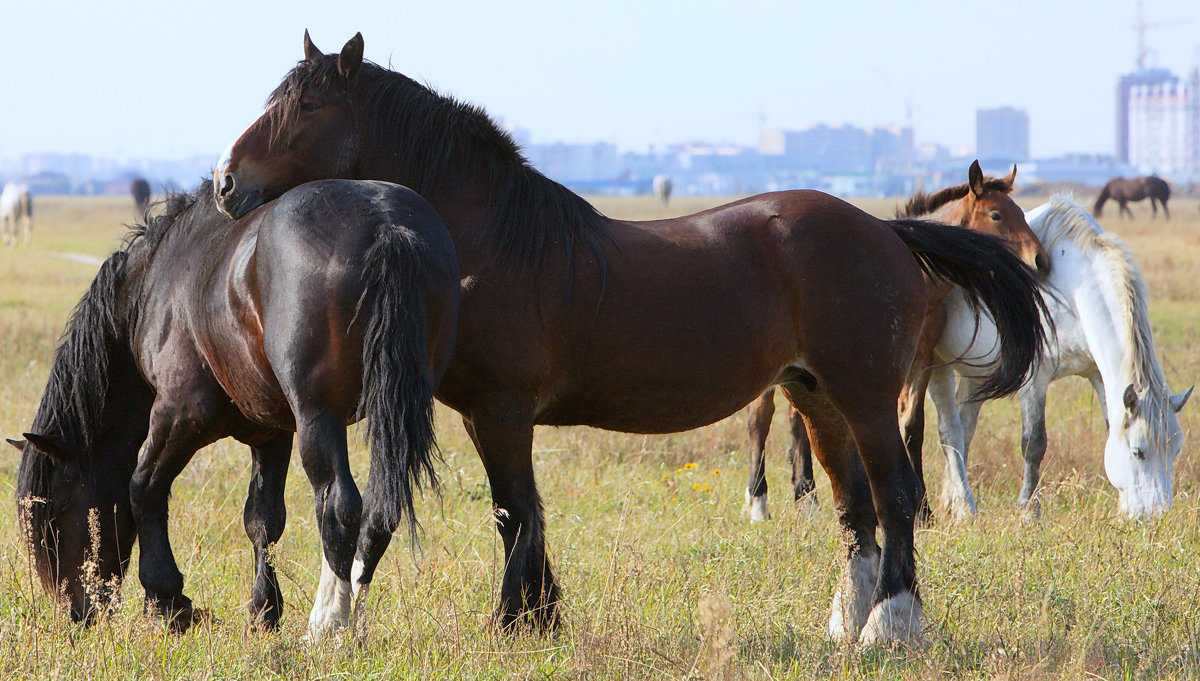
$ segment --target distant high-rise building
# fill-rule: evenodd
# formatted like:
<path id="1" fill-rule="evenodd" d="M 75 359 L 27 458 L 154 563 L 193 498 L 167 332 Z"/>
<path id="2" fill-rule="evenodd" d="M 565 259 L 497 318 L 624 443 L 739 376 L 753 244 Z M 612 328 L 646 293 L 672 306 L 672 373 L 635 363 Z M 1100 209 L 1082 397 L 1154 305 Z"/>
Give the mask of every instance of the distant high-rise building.
<path id="1" fill-rule="evenodd" d="M 1200 71 L 1194 70 L 1186 82 L 1165 69 L 1152 69 L 1122 76 L 1118 84 L 1118 148 L 1123 160 L 1145 173 L 1153 173 L 1184 181 L 1191 181 L 1200 176 Z"/>
<path id="2" fill-rule="evenodd" d="M 1116 154 L 1119 161 L 1126 163 L 1131 163 L 1129 146 L 1130 130 L 1129 131 L 1130 93 L 1135 86 L 1148 86 L 1161 85 L 1174 82 L 1178 79 L 1166 69 L 1141 69 L 1136 72 L 1122 75 L 1118 81 L 1116 94 L 1117 102 Z"/>
<path id="3" fill-rule="evenodd" d="M 1001 107 L 992 109 L 979 109 L 976 113 L 976 155 L 983 160 L 1024 161 L 1030 159 L 1029 129 L 1029 117 L 1025 111 L 1011 107 Z"/>

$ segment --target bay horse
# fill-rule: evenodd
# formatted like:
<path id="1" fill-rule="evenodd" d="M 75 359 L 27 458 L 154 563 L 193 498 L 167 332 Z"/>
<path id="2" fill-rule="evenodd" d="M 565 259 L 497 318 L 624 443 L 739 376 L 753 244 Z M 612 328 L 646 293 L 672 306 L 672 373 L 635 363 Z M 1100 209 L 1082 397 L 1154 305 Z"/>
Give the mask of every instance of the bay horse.
<path id="1" fill-rule="evenodd" d="M 26 185 L 12 182 L 7 182 L 0 194 L 0 231 L 3 235 L 5 245 L 14 247 L 19 246 L 23 242 L 25 246 L 30 246 L 33 226 L 33 201 L 31 193 Z"/>
<path id="2" fill-rule="evenodd" d="M 200 448 L 228 435 L 250 446 L 253 465 L 243 524 L 255 551 L 256 572 L 249 607 L 253 627 L 276 628 L 283 599 L 267 550 L 282 534 L 286 515 L 283 492 L 294 436 L 313 491 L 324 566 L 308 628 L 314 638 L 358 619 L 365 601 L 360 575 L 371 575 L 403 516 L 412 524 L 412 487 L 434 481 L 433 393 L 452 353 L 457 317 L 459 271 L 452 241 L 433 208 L 411 190 L 387 183 L 331 180 L 306 184 L 235 221 L 216 210 L 207 181 L 194 194 L 171 197 L 164 213 L 133 233 L 126 246 L 108 257 L 70 318 L 30 432 L 12 443 L 22 451 L 17 487 L 20 516 L 40 579 L 50 593 L 63 596 L 73 620 L 89 622 L 107 610 L 127 567 L 135 539 L 141 544 L 139 573 L 148 614 L 160 615 L 174 632 L 188 629 L 195 615 L 168 540 L 167 503 L 172 482 Z M 352 479 L 347 458 L 347 424 L 366 417 L 371 471 L 364 498 Z"/>
<path id="3" fill-rule="evenodd" d="M 1043 279 L 1049 272 L 1049 256 L 1027 223 L 1023 212 L 1011 197 L 1017 168 L 1004 178 L 985 177 L 977 160 L 969 166 L 967 182 L 932 193 L 917 192 L 897 214 L 901 218 L 926 218 L 1003 238 L 1008 248 L 1033 267 Z M 925 319 L 916 355 L 903 389 L 899 405 L 901 429 L 910 461 L 919 477 L 923 479 L 922 455 L 925 398 L 932 367 L 946 362 L 933 356 L 946 324 L 943 301 L 952 288 L 943 281 L 935 279 L 927 282 L 928 298 Z M 752 523 L 770 519 L 767 501 L 768 488 L 765 472 L 765 447 L 774 411 L 774 389 L 769 389 L 749 407 L 747 429 L 750 437 L 749 478 L 746 493 L 746 507 Z M 798 427 L 799 414 L 793 409 L 788 410 L 792 436 L 788 454 L 793 464 L 793 498 L 811 510 L 816 503 L 810 444 L 803 428 Z M 932 515 L 926 498 L 922 492 L 919 514 L 925 521 Z"/>
<path id="4" fill-rule="evenodd" d="M 1119 212 L 1121 216 L 1133 217 L 1132 211 L 1128 208 L 1127 203 L 1150 198 L 1152 209 L 1152 218 L 1157 215 L 1157 207 L 1160 203 L 1167 220 L 1171 219 L 1167 205 L 1170 194 L 1170 188 L 1167 182 L 1155 176 L 1149 176 L 1134 179 L 1118 178 L 1111 180 L 1103 187 L 1094 204 L 1093 213 L 1097 218 L 1101 217 L 1103 205 L 1111 198 L 1119 203 Z"/>
<path id="5" fill-rule="evenodd" d="M 299 183 L 321 177 L 372 178 L 404 183 L 425 196 L 447 222 L 463 273 L 458 346 L 436 397 L 459 413 L 486 469 L 506 561 L 495 620 L 505 631 L 524 621 L 544 630 L 558 626 L 560 594 L 545 547 L 544 521 L 531 458 L 534 425 L 585 425 L 633 433 L 675 432 L 702 426 L 735 413 L 770 385 L 779 385 L 802 412 L 817 455 L 833 482 L 843 526 L 854 537 L 843 555 L 850 577 L 835 597 L 829 624 L 833 636 L 866 642 L 920 637 L 921 615 L 913 553 L 913 518 L 919 485 L 899 435 L 895 404 L 919 336 L 926 302 L 924 271 L 951 280 L 976 296 L 1004 328 L 1006 361 L 984 392 L 1005 392 L 1019 387 L 1044 339 L 1036 282 L 1030 271 L 991 237 L 923 221 L 882 221 L 819 191 L 792 191 L 760 195 L 669 221 L 634 222 L 604 218 L 586 201 L 531 168 L 513 141 L 481 109 L 438 94 L 404 76 L 363 60 L 362 34 L 355 35 L 338 54 L 324 55 L 305 33 L 304 56 L 267 100 L 266 111 L 235 140 L 217 162 L 213 185 L 220 208 L 238 217 Z M 883 552 L 876 541 L 876 525 L 883 526 Z"/>
<path id="6" fill-rule="evenodd" d="M 1108 429 L 1103 458 L 1106 475 L 1119 492 L 1119 512 L 1130 517 L 1155 517 L 1171 507 L 1173 466 L 1185 439 L 1177 417 L 1193 390 L 1172 395 L 1157 357 L 1147 305 L 1148 293 L 1131 250 L 1118 238 L 1105 232 L 1087 212 L 1068 198 L 1059 196 L 1027 213 L 1028 222 L 1052 256 L 1053 267 L 1046 283 L 1048 310 L 1056 331 L 1029 380 L 1019 391 L 1023 427 L 1021 446 L 1025 470 L 1017 504 L 1036 514 L 1035 494 L 1047 445 L 1045 406 L 1049 383 L 1067 376 L 1086 377 L 1096 392 Z M 996 336 L 993 325 L 984 317 L 977 322 L 959 295 L 952 294 L 945 302 L 950 323 L 937 349 L 938 357 L 950 363 L 937 369 L 929 389 L 937 410 L 942 447 L 948 463 L 943 495 L 953 512 L 963 516 L 976 513 L 965 471 L 968 452 L 982 403 L 967 399 L 988 362 L 995 359 Z M 960 375 L 956 394 L 954 372 Z"/>

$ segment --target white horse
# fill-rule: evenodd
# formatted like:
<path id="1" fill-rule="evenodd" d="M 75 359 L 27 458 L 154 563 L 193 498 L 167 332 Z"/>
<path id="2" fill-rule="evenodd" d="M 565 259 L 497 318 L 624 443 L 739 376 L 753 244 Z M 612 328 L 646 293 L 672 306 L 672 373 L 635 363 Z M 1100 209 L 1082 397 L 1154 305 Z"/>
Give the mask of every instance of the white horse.
<path id="1" fill-rule="evenodd" d="M 32 230 L 32 198 L 26 185 L 9 182 L 4 187 L 0 195 L 0 229 L 6 246 L 16 246 L 23 240 L 26 246 L 30 245 Z"/>
<path id="2" fill-rule="evenodd" d="M 1185 439 L 1176 416 L 1190 397 L 1192 389 L 1172 396 L 1157 358 L 1147 308 L 1147 290 L 1130 249 L 1119 239 L 1104 232 L 1098 223 L 1068 197 L 1057 196 L 1025 215 L 1052 260 L 1045 299 L 1056 331 L 1030 381 L 1018 392 L 1023 421 L 1024 480 L 1017 504 L 1037 514 L 1035 492 L 1046 447 L 1045 400 L 1049 383 L 1067 375 L 1088 378 L 1097 394 L 1109 429 L 1104 455 L 1105 470 L 1110 481 L 1119 491 L 1119 510 L 1129 517 L 1156 517 L 1171 506 L 1173 465 Z M 940 360 L 950 364 L 934 370 L 928 391 L 935 404 L 942 449 L 947 461 L 943 498 L 955 518 L 976 514 L 976 507 L 966 476 L 968 449 L 976 427 L 981 404 L 968 399 L 995 354 L 996 333 L 986 313 L 980 315 L 977 330 L 975 314 L 956 291 L 946 298 L 948 324 L 936 352 Z M 961 377 L 955 390 L 955 371 Z"/>
<path id="3" fill-rule="evenodd" d="M 663 205 L 668 205 L 673 188 L 673 184 L 669 176 L 662 174 L 658 174 L 653 177 L 652 182 L 652 189 L 655 196 L 661 201 Z"/>

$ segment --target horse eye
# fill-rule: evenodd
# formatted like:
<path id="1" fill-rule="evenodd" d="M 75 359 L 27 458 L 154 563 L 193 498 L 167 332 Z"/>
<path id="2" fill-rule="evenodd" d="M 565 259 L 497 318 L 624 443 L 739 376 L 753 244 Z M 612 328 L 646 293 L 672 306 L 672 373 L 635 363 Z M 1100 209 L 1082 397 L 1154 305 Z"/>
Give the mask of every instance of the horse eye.
<path id="1" fill-rule="evenodd" d="M 321 105 L 319 103 L 311 101 L 304 101 L 300 103 L 299 108 L 301 112 L 308 113 L 313 112 L 319 109 Z"/>
<path id="2" fill-rule="evenodd" d="M 996 222 L 1000 222 L 1002 219 L 1002 214 L 998 211 L 992 211 L 990 214 L 990 219 Z"/>

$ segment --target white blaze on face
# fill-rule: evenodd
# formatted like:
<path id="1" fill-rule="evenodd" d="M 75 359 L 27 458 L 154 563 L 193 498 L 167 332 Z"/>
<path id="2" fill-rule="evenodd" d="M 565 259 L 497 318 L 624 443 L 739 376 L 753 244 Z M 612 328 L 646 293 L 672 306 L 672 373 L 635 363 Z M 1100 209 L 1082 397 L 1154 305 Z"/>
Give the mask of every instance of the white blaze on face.
<path id="1" fill-rule="evenodd" d="M 267 114 L 271 107 L 268 106 L 237 135 L 234 138 L 221 154 L 217 162 L 216 169 L 216 175 L 219 180 L 227 171 L 231 159 L 233 148 L 242 137 L 260 120 Z"/>

